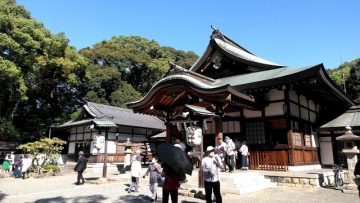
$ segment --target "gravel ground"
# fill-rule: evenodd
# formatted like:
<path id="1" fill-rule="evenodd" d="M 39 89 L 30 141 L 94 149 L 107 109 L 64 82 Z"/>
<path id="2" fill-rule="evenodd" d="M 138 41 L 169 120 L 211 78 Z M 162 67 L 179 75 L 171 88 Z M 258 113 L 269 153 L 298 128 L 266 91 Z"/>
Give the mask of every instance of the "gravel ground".
<path id="1" fill-rule="evenodd" d="M 38 203 L 43 202 L 63 203 L 68 202 L 123 202 L 127 203 L 144 202 L 150 202 L 148 186 L 148 179 L 141 179 L 140 184 L 139 193 L 133 193 L 129 194 L 125 191 L 130 181 L 123 175 L 110 174 L 109 177 L 113 180 L 106 183 L 96 184 L 92 179 L 99 177 L 97 174 L 85 173 L 84 177 L 89 179 L 84 185 L 80 186 L 74 185 L 76 178 L 76 173 L 70 173 L 59 176 L 55 176 L 43 178 L 31 178 L 27 179 L 3 178 L 0 179 L 0 201 L 12 203 L 17 202 L 34 202 Z M 223 203 L 239 202 L 244 203 L 248 202 L 251 203 L 286 203 L 290 202 L 301 203 L 323 202 L 330 203 L 344 202 L 349 203 L 360 202 L 357 194 L 345 194 L 338 190 L 328 189 L 322 188 L 310 189 L 287 187 L 279 187 L 249 194 L 239 195 L 227 194 L 223 196 Z M 179 202 L 190 203 L 205 202 L 204 200 L 183 196 L 179 196 Z M 161 188 L 158 188 L 159 197 L 157 202 L 161 202 Z"/>

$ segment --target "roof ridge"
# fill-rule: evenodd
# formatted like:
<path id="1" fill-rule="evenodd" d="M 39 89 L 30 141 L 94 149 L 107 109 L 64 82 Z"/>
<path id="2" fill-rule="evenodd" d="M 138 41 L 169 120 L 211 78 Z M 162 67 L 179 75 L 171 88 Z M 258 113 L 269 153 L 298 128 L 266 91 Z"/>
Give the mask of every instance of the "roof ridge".
<path id="1" fill-rule="evenodd" d="M 215 30 L 212 32 L 211 39 L 217 38 L 223 40 L 223 41 L 236 46 L 241 49 L 248 53 L 253 55 L 256 56 L 256 55 L 251 52 L 231 39 L 225 35 L 218 29 L 215 29 L 212 25 L 211 27 Z"/>

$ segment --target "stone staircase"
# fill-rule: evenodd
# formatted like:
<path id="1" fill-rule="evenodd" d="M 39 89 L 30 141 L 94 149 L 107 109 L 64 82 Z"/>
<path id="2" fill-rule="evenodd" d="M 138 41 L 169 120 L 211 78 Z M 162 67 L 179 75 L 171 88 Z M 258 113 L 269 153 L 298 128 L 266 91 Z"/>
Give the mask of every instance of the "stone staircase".
<path id="1" fill-rule="evenodd" d="M 246 171 L 248 172 L 235 171 L 234 173 L 220 172 L 221 192 L 225 194 L 227 193 L 232 194 L 240 194 L 238 195 L 254 192 L 263 190 L 268 188 L 272 188 L 277 186 L 277 184 L 270 181 L 270 179 L 266 179 L 263 175 L 256 171 Z M 199 191 L 198 184 L 198 171 L 193 170 L 193 176 L 187 176 L 187 182 L 180 185 L 181 189 Z"/>

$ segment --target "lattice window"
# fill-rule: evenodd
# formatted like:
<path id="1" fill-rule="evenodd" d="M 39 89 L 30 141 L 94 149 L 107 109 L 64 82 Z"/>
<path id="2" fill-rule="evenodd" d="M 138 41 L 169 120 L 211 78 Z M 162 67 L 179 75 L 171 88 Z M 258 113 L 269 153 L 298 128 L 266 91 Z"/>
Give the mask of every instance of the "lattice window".
<path id="1" fill-rule="evenodd" d="M 265 142 L 265 125 L 263 121 L 254 121 L 250 122 L 247 122 L 246 125 L 246 133 L 247 143 L 250 144 L 264 144 Z"/>
<path id="2" fill-rule="evenodd" d="M 302 138 L 301 133 L 292 133 L 293 145 L 303 146 L 301 145 L 303 145 L 302 142 Z"/>

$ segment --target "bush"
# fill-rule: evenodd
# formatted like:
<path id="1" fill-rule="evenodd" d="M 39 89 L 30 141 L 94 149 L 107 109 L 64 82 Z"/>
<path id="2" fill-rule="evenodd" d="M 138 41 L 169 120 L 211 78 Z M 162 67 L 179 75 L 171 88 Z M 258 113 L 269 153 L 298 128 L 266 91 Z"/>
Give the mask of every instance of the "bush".
<path id="1" fill-rule="evenodd" d="M 53 164 L 45 164 L 43 167 L 42 165 L 43 169 L 48 170 L 57 170 L 58 168 L 58 166 Z"/>

